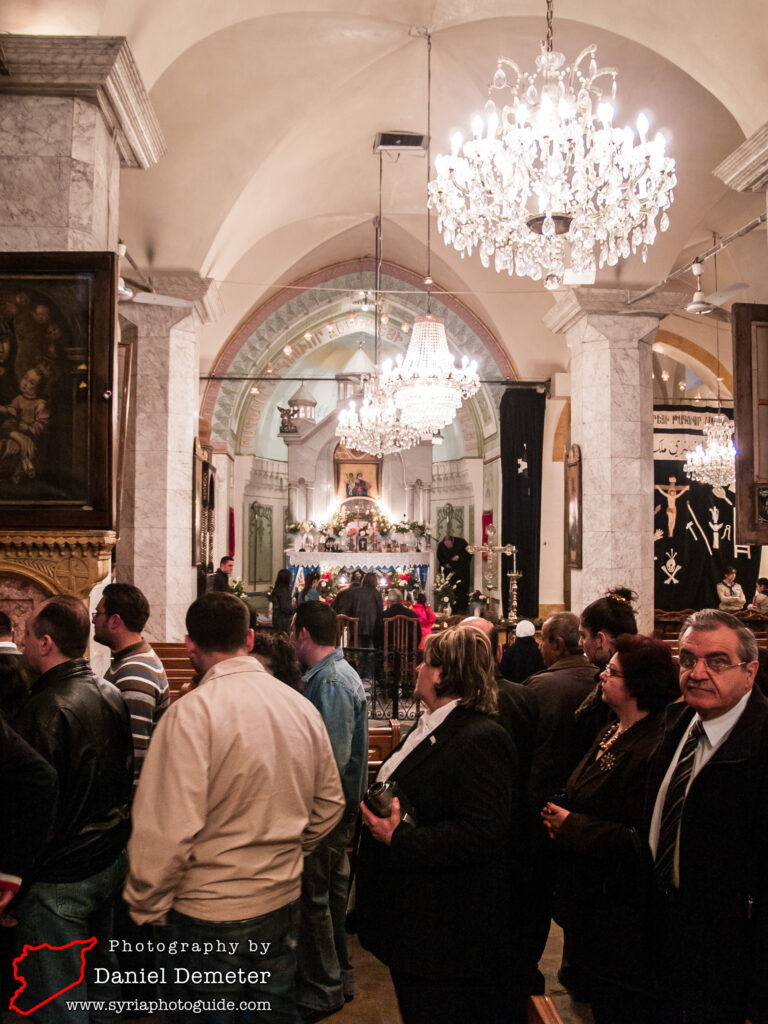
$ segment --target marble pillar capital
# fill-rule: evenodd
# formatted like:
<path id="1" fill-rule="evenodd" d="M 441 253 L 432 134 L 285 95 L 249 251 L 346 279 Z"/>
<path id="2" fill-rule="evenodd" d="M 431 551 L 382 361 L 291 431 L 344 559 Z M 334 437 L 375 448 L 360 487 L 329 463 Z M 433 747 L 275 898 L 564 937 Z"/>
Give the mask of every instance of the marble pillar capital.
<path id="1" fill-rule="evenodd" d="M 94 102 L 98 107 L 110 131 L 115 137 L 123 166 L 145 169 L 157 163 L 167 149 L 160 126 L 125 37 L 89 36 L 44 36 L 8 34 L 3 36 L 2 44 L 10 76 L 0 78 L 0 94 L 76 97 Z"/>
<path id="2" fill-rule="evenodd" d="M 730 188 L 742 192 L 768 192 L 768 122 L 745 141 L 714 169 L 713 173 Z"/>
<path id="3" fill-rule="evenodd" d="M 120 318 L 135 326 L 139 336 L 154 336 L 158 337 L 167 336 L 174 327 L 185 321 L 190 321 L 184 324 L 182 329 L 186 328 L 194 330 L 193 311 L 192 307 L 183 307 L 163 305 L 136 303 L 130 301 L 119 303 Z"/>
<path id="4" fill-rule="evenodd" d="M 647 296 L 639 290 L 591 287 L 580 287 L 554 292 L 556 304 L 543 318 L 545 325 L 555 333 L 569 333 L 577 327 L 594 326 L 602 334 L 612 334 L 617 327 L 620 333 L 642 337 L 658 325 L 659 321 L 679 308 L 684 294 L 673 289 L 661 288 Z"/>
<path id="5" fill-rule="evenodd" d="M 201 277 L 196 271 L 180 269 L 154 269 L 143 271 L 145 278 L 150 279 L 157 294 L 187 300 L 191 305 L 187 308 L 167 306 L 161 302 L 146 304 L 134 302 L 121 303 L 120 312 L 130 321 L 135 322 L 133 311 L 136 307 L 156 309 L 176 310 L 181 315 L 177 320 L 194 313 L 196 324 L 202 325 L 215 322 L 223 315 L 223 306 L 217 282 L 211 278 Z"/>

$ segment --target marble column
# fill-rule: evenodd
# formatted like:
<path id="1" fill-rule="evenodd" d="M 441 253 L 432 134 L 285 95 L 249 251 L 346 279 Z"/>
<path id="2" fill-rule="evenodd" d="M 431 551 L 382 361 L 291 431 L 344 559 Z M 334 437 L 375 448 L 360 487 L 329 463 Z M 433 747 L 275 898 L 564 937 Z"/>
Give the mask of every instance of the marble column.
<path id="1" fill-rule="evenodd" d="M 136 327 L 131 396 L 133 400 L 128 425 L 124 496 L 116 561 L 118 581 L 136 584 L 147 596 L 152 610 L 146 633 L 149 639 L 177 641 L 185 636 L 184 618 L 187 608 L 196 595 L 196 572 L 192 564 L 192 462 L 194 439 L 197 431 L 198 397 L 196 330 L 191 311 L 174 307 L 125 303 L 121 308 L 124 316 Z"/>
<path id="2" fill-rule="evenodd" d="M 544 319 L 547 326 L 558 333 L 565 333 L 571 353 L 571 443 L 580 445 L 582 460 L 582 569 L 571 571 L 571 609 L 577 612 L 612 586 L 627 586 L 638 593 L 638 622 L 641 632 L 651 632 L 653 625 L 653 404 L 652 343 L 661 318 L 679 306 L 679 294 L 657 293 L 627 307 L 633 293 L 608 289 L 582 288 L 556 294 L 556 305 Z M 618 314 L 620 309 L 631 310 L 631 315 Z"/>
<path id="3" fill-rule="evenodd" d="M 119 174 L 121 165 L 146 168 L 156 163 L 165 150 L 164 138 L 124 37 L 30 36 L 3 35 L 3 49 L 11 76 L 0 78 L 0 247 L 7 251 L 55 251 L 116 250 L 119 203 Z"/>

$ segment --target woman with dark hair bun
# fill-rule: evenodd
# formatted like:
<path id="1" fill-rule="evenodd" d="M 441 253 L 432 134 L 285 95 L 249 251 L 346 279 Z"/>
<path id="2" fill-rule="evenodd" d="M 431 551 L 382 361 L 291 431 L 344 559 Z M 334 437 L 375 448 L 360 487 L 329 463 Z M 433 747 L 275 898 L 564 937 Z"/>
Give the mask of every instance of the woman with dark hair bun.
<path id="1" fill-rule="evenodd" d="M 624 634 L 613 639 L 614 653 L 602 674 L 602 698 L 618 718 L 600 734 L 568 780 L 562 805 L 548 801 L 542 812 L 543 823 L 559 852 L 559 877 L 555 898 L 555 918 L 564 930 L 569 962 L 590 1000 L 595 1024 L 642 1024 L 657 1019 L 651 1001 L 647 953 L 650 947 L 647 918 L 652 874 L 649 851 L 641 836 L 646 775 L 649 760 L 658 740 L 663 710 L 679 693 L 676 668 L 668 648 L 660 641 L 645 636 Z"/>

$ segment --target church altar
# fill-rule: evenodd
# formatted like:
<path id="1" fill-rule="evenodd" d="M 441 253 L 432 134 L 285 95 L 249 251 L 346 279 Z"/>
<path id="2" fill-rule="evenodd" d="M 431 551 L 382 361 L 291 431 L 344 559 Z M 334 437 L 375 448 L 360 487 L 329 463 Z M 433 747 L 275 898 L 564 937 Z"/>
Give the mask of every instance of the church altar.
<path id="1" fill-rule="evenodd" d="M 298 574 L 303 578 L 308 570 L 316 570 L 322 572 L 344 569 L 351 571 L 359 568 L 364 572 L 373 571 L 383 576 L 396 569 L 400 575 L 410 573 L 418 576 L 421 587 L 430 594 L 433 583 L 433 556 L 430 551 L 382 552 L 343 552 L 301 551 L 289 549 L 285 553 L 288 567 L 292 575 L 292 589 L 296 584 Z"/>

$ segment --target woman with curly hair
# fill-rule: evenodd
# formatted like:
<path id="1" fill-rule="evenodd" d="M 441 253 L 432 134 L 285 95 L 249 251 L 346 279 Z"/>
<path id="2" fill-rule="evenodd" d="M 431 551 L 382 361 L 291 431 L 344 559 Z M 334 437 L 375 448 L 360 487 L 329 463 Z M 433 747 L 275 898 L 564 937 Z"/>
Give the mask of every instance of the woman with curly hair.
<path id="1" fill-rule="evenodd" d="M 515 749 L 508 734 L 498 723 L 493 651 L 487 637 L 477 630 L 451 628 L 427 638 L 414 692 L 425 708 L 416 726 L 383 764 L 376 780 L 395 782 L 416 823 L 401 819 L 400 800 L 394 798 L 390 817 L 378 817 L 362 804 L 363 827 L 357 867 L 357 898 L 355 918 L 362 944 L 390 967 L 404 1024 L 465 1023 L 490 1024 L 511 1021 L 509 891 L 513 868 L 510 850 L 511 819 L 520 797 Z"/>

